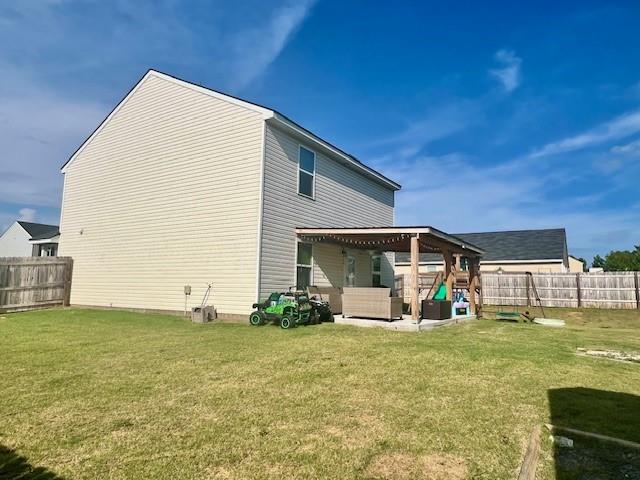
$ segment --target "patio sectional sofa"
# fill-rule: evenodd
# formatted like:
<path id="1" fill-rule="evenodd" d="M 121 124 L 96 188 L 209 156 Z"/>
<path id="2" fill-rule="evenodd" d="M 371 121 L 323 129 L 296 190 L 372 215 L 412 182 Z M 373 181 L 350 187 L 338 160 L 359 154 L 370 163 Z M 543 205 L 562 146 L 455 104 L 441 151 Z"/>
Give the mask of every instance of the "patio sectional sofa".
<path id="1" fill-rule="evenodd" d="M 355 317 L 385 319 L 389 321 L 396 319 L 402 319 L 403 299 L 399 297 L 391 297 L 391 288 L 350 287 L 343 289 L 342 300 L 342 314 L 344 318 L 348 316 Z"/>

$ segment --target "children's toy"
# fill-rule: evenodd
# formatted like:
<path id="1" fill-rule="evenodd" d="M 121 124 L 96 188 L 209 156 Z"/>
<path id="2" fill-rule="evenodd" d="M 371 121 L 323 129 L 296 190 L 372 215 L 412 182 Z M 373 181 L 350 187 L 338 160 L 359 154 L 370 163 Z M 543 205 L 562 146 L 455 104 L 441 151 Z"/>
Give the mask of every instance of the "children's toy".
<path id="1" fill-rule="evenodd" d="M 264 302 L 252 304 L 256 310 L 250 314 L 249 321 L 251 325 L 257 326 L 265 324 L 267 321 L 278 322 L 283 329 L 288 329 L 297 325 L 315 323 L 319 323 L 319 315 L 310 302 L 306 293 L 299 291 L 295 291 L 290 288 L 288 292 L 273 292 Z"/>

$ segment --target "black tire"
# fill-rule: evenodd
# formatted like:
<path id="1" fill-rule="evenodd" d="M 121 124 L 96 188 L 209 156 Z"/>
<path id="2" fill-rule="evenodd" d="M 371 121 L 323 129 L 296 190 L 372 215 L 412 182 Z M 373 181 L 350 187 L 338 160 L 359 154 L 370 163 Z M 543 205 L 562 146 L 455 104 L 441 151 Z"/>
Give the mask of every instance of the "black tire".
<path id="1" fill-rule="evenodd" d="M 288 329 L 293 327 L 294 326 L 294 322 L 292 318 L 286 315 L 282 317 L 280 321 L 280 325 L 282 329 Z"/>
<path id="2" fill-rule="evenodd" d="M 265 322 L 265 317 L 263 312 L 259 311 L 255 311 L 250 314 L 249 321 L 251 325 L 255 326 L 259 326 L 264 324 Z"/>

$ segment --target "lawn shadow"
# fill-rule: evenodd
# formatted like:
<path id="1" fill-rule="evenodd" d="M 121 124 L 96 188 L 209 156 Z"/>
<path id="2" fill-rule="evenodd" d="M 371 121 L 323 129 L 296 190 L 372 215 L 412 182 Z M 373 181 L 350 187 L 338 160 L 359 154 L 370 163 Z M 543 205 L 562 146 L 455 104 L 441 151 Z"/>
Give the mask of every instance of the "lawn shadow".
<path id="1" fill-rule="evenodd" d="M 62 480 L 62 477 L 44 467 L 36 467 L 30 464 L 27 458 L 19 454 L 14 450 L 0 444 L 0 478 L 4 480 Z"/>
<path id="2" fill-rule="evenodd" d="M 640 444 L 640 397 L 631 394 L 584 388 L 561 388 L 548 390 L 551 423 L 556 427 L 570 428 L 612 437 Z M 573 449 L 554 444 L 554 460 L 557 480 L 601 479 L 640 478 L 640 449 L 631 448 L 574 434 L 558 431 L 556 435 L 566 436 L 574 441 Z"/>

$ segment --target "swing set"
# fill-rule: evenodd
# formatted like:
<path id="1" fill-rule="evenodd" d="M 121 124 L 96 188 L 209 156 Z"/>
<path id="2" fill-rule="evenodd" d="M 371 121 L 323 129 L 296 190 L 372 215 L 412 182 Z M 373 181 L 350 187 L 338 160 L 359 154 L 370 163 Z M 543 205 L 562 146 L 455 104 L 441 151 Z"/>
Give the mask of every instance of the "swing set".
<path id="1" fill-rule="evenodd" d="M 519 311 L 518 306 L 517 299 L 514 294 L 512 308 L 508 309 L 502 304 L 496 314 L 496 320 L 513 321 L 518 322 L 521 318 L 525 321 L 533 322 L 536 318 L 527 310 L 523 313 Z M 543 307 L 542 302 L 535 284 L 533 276 L 531 272 L 525 272 L 526 276 L 526 288 L 527 300 L 526 307 L 532 307 L 530 291 L 532 291 L 535 300 L 543 318 L 546 319 L 546 315 Z M 500 275 L 498 275 L 498 283 L 497 287 L 499 295 L 503 288 L 505 289 L 509 286 L 502 286 L 500 282 Z"/>

